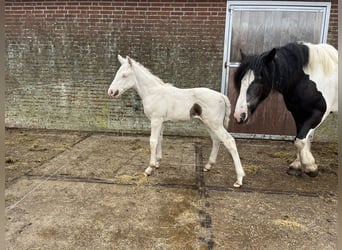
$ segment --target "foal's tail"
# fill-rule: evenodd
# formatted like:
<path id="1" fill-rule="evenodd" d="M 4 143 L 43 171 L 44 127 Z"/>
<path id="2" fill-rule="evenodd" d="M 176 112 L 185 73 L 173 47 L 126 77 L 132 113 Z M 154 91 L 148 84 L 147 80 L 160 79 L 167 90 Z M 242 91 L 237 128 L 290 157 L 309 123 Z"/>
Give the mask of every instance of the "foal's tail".
<path id="1" fill-rule="evenodd" d="M 228 129 L 229 119 L 229 118 L 231 111 L 231 107 L 230 102 L 227 96 L 222 94 L 222 98 L 224 99 L 225 105 L 225 115 L 223 123 L 224 128 L 227 129 Z"/>

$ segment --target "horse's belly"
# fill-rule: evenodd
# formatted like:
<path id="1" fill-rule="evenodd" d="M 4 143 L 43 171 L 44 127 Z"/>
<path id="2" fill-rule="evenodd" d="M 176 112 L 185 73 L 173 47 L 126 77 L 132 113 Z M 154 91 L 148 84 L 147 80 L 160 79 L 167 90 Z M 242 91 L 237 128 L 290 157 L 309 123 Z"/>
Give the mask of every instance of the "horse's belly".
<path id="1" fill-rule="evenodd" d="M 190 110 L 193 104 L 193 101 L 190 97 L 184 98 L 181 95 L 176 98 L 170 95 L 168 96 L 159 97 L 144 103 L 144 111 L 146 115 L 149 119 L 154 118 L 159 118 L 165 121 L 181 121 L 190 119 Z"/>

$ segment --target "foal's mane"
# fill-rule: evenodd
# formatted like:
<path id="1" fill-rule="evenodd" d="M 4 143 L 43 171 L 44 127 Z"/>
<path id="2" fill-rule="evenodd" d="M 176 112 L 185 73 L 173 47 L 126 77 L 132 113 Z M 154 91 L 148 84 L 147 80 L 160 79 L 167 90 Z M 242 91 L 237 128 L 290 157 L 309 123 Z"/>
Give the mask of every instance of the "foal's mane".
<path id="1" fill-rule="evenodd" d="M 135 65 L 136 66 L 138 66 L 135 68 L 139 69 L 137 73 L 141 73 L 144 74 L 144 77 L 148 78 L 162 85 L 166 85 L 167 84 L 163 82 L 163 80 L 151 73 L 151 71 L 138 62 L 134 60 L 131 59 L 134 63 L 133 69 Z"/>

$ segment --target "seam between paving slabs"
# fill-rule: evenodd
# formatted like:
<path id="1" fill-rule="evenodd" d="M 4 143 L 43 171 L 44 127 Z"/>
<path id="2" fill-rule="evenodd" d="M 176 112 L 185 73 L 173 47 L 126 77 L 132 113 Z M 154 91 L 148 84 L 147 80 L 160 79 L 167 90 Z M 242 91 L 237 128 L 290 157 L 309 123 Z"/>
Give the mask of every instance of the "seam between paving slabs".
<path id="1" fill-rule="evenodd" d="M 123 183 L 115 181 L 111 179 L 100 178 L 94 177 L 70 176 L 62 175 L 54 175 L 48 180 L 53 181 L 82 182 L 104 184 L 111 185 L 134 186 L 147 186 L 169 188 L 180 188 L 187 189 L 198 190 L 198 185 L 186 184 L 155 183 L 138 184 L 134 183 Z M 283 195 L 309 197 L 316 197 L 325 196 L 337 197 L 338 195 L 331 192 L 309 192 L 287 191 L 273 190 L 261 189 L 245 188 L 243 187 L 238 189 L 221 186 L 211 186 L 209 185 L 204 187 L 208 190 L 231 193 L 254 193 L 274 195 Z M 30 179 L 44 179 L 46 176 L 30 174 L 26 174 L 25 176 Z"/>
<path id="2" fill-rule="evenodd" d="M 195 146 L 195 162 L 196 176 L 196 180 L 197 188 L 199 193 L 200 199 L 204 200 L 204 205 L 198 212 L 201 227 L 203 228 L 205 233 L 199 237 L 199 240 L 206 243 L 209 250 L 213 249 L 215 244 L 214 237 L 214 233 L 212 223 L 212 219 L 209 211 L 208 210 L 211 205 L 209 201 L 209 194 L 208 189 L 205 184 L 203 167 L 204 169 L 203 159 L 203 155 L 202 146 L 196 143 Z"/>
<path id="3" fill-rule="evenodd" d="M 44 161 L 38 166 L 41 166 L 46 163 L 54 159 L 58 156 L 62 154 L 66 151 L 69 150 L 75 146 L 82 142 L 94 134 L 92 133 L 88 133 L 86 134 L 78 140 L 72 144 L 68 147 L 61 151 L 57 153 L 45 161 Z"/>

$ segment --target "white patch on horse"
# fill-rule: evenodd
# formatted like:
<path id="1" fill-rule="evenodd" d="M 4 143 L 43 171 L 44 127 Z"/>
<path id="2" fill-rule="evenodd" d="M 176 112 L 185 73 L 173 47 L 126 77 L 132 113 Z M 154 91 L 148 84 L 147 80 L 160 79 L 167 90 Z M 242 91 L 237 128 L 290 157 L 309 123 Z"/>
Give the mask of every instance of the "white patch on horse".
<path id="1" fill-rule="evenodd" d="M 338 110 L 338 53 L 336 49 L 332 46 L 328 44 L 316 44 L 304 43 L 309 49 L 309 61 L 307 66 L 303 69 L 306 74 L 308 74 L 311 80 L 316 83 L 317 88 L 322 94 L 325 100 L 327 107 L 326 112 L 322 120 L 323 121 L 330 112 L 337 112 Z"/>
<path id="2" fill-rule="evenodd" d="M 215 164 L 220 142 L 224 144 L 232 156 L 237 176 L 237 180 L 234 184 L 235 187 L 240 187 L 245 175 L 236 146 L 234 138 L 226 131 L 229 122 L 230 106 L 228 98 L 220 93 L 207 88 L 202 88 L 180 89 L 165 83 L 140 64 L 128 57 L 124 59 L 119 54 L 118 58 L 121 64 L 121 66 L 117 72 L 108 90 L 108 95 L 114 98 L 121 96 L 128 89 L 133 88 L 137 91 L 142 100 L 144 112 L 151 122 L 150 151 L 151 151 L 149 167 L 145 168 L 145 176 L 151 175 L 154 168 L 158 167 L 159 163 L 162 158 L 161 151 L 163 121 L 174 121 L 189 120 L 193 118 L 199 118 L 207 128 L 211 136 L 213 143 L 213 147 L 207 164 L 204 170 L 209 170 L 212 165 Z"/>
<path id="3" fill-rule="evenodd" d="M 250 85 L 254 80 L 255 78 L 254 73 L 252 70 L 248 70 L 244 76 L 241 81 L 241 85 L 239 97 L 238 97 L 236 105 L 234 114 L 234 118 L 239 122 L 242 117 L 244 120 L 248 119 L 248 111 L 247 94 L 247 90 Z M 244 114 L 246 115 L 241 115 Z"/>

